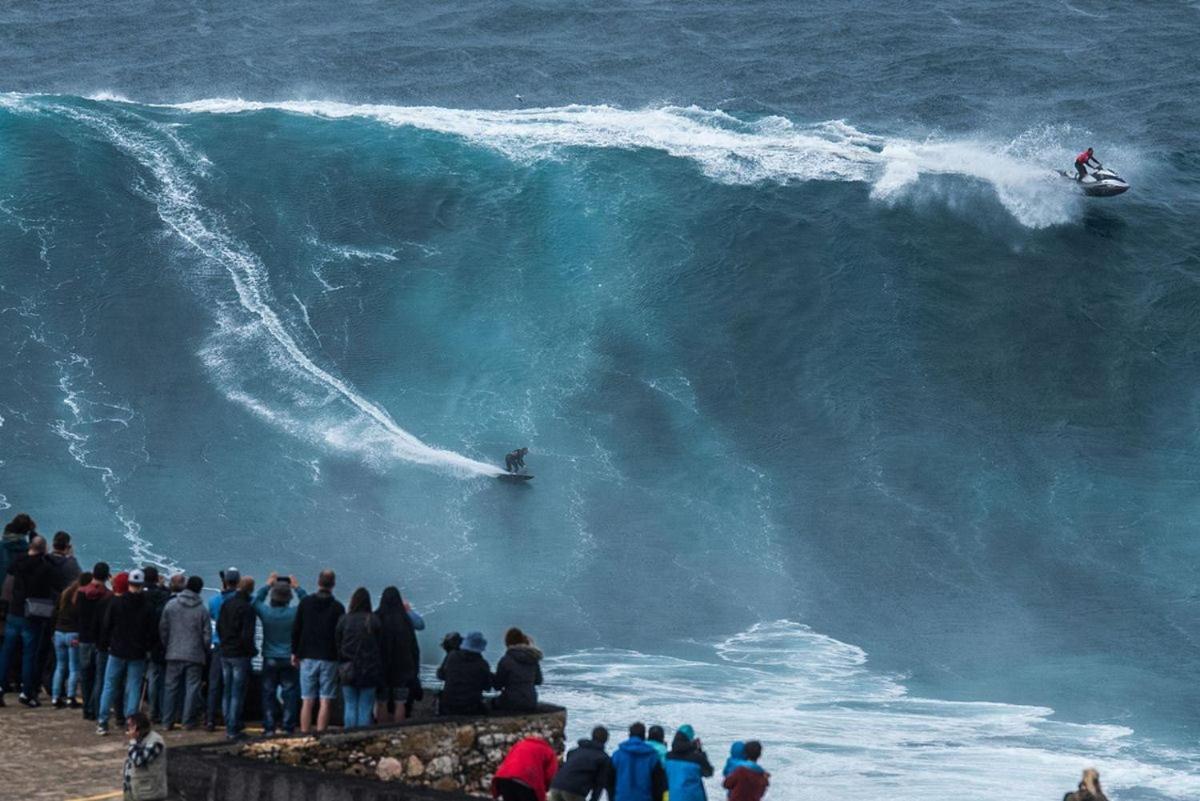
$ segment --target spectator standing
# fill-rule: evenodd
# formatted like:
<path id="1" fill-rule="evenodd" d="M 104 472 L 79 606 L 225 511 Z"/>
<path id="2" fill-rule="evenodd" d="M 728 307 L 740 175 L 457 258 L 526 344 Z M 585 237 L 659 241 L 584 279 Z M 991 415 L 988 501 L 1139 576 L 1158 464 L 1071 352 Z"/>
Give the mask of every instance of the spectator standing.
<path id="1" fill-rule="evenodd" d="M 212 634 L 208 674 L 208 685 L 206 715 L 206 729 L 210 732 L 215 731 L 218 709 L 224 704 L 223 681 L 223 669 L 219 634 L 216 630 L 222 604 L 236 592 L 240 579 L 240 573 L 237 568 L 231 567 L 219 572 L 222 591 L 209 600 L 208 610 L 214 627 Z"/>
<path id="2" fill-rule="evenodd" d="M 73 551 L 70 534 L 64 531 L 57 531 L 52 540 L 52 551 L 47 557 L 57 575 L 57 580 L 64 588 L 76 580 L 82 571 Z"/>
<path id="3" fill-rule="evenodd" d="M 227 739 L 233 740 L 242 738 L 244 700 L 251 669 L 251 660 L 256 655 L 255 638 L 256 617 L 251 599 L 255 583 L 253 577 L 240 577 L 237 591 L 221 604 L 217 628 L 221 641 L 222 678 L 224 691 L 222 711 L 225 721 Z"/>
<path id="4" fill-rule="evenodd" d="M 79 636 L 80 681 L 83 705 L 82 715 L 85 720 L 96 720 L 103 680 L 104 665 L 97 643 L 107 604 L 112 595 L 106 584 L 110 575 L 110 566 L 104 562 L 97 562 L 91 572 L 92 582 L 81 589 L 77 597 L 77 609 Z"/>
<path id="5" fill-rule="evenodd" d="M 159 636 L 159 623 L 166 605 L 171 598 L 171 593 L 164 585 L 157 568 L 151 564 L 143 568 L 145 579 L 145 592 L 152 620 L 151 643 L 147 661 L 146 688 L 150 720 L 155 724 L 161 724 L 166 665 L 165 652 Z"/>
<path id="6" fill-rule="evenodd" d="M 136 712 L 128 718 L 126 731 L 129 738 L 128 748 L 123 773 L 123 801 L 162 801 L 168 797 L 166 746 L 161 736 L 152 730 L 151 721 L 144 713 Z"/>
<path id="7" fill-rule="evenodd" d="M 579 739 L 577 747 L 568 752 L 563 764 L 551 782 L 548 801 L 601 801 L 603 793 L 607 791 L 611 801 L 613 796 L 613 776 L 612 763 L 605 749 L 610 734 L 604 726 L 597 726 L 592 730 L 591 739 Z"/>
<path id="8" fill-rule="evenodd" d="M 312 712 L 319 699 L 319 709 L 316 722 L 316 732 L 324 732 L 328 726 L 332 702 L 336 695 L 337 662 L 336 628 L 340 619 L 345 613 L 345 607 L 332 595 L 336 582 L 335 571 L 325 570 L 318 576 L 318 591 L 300 601 L 292 631 L 292 663 L 300 668 L 301 702 L 300 728 L 303 733 L 308 733 L 312 726 Z"/>
<path id="9" fill-rule="evenodd" d="M 761 801 L 769 786 L 769 775 L 758 764 L 762 751 L 761 743 L 757 741 L 749 741 L 743 745 L 741 756 L 727 764 L 727 769 L 732 767 L 723 780 L 723 785 L 729 792 L 729 801 Z"/>
<path id="10" fill-rule="evenodd" d="M 4 582 L 4 577 L 8 575 L 8 568 L 16 561 L 22 558 L 28 552 L 29 542 L 36 533 L 36 523 L 29 515 L 22 513 L 16 515 L 10 522 L 6 524 L 0 537 L 0 582 Z"/>
<path id="11" fill-rule="evenodd" d="M 420 656 L 413 618 L 397 587 L 389 586 L 383 591 L 377 613 L 380 624 L 380 643 L 382 662 L 382 678 L 376 701 L 376 720 L 380 723 L 400 722 L 406 718 L 406 706 L 417 687 Z"/>
<path id="12" fill-rule="evenodd" d="M 69 707 L 73 709 L 82 706 L 76 698 L 76 689 L 79 682 L 80 650 L 78 603 L 80 590 L 91 583 L 92 573 L 83 572 L 60 594 L 56 610 L 54 640 L 56 659 L 55 668 L 51 683 L 52 705 L 56 708 Z"/>
<path id="13" fill-rule="evenodd" d="M 273 735 L 281 721 L 282 728 L 289 735 L 295 731 L 299 710 L 299 674 L 291 659 L 291 636 L 298 608 L 291 603 L 294 595 L 302 601 L 307 595 L 294 577 L 281 578 L 273 572 L 268 578 L 267 584 L 258 590 L 254 598 L 253 607 L 262 625 L 262 699 L 264 736 Z M 277 697 L 277 693 L 282 696 L 282 708 Z"/>
<path id="14" fill-rule="evenodd" d="M 642 723 L 634 723 L 629 730 L 629 738 L 620 744 L 612 757 L 614 776 L 614 790 L 611 801 L 661 801 L 667 789 L 667 780 L 664 767 L 655 750 L 645 742 L 646 730 Z"/>
<path id="15" fill-rule="evenodd" d="M 501 692 L 494 702 L 494 709 L 513 712 L 531 712 L 537 709 L 537 687 L 543 680 L 540 664 L 543 654 L 534 645 L 530 637 L 518 628 L 514 627 L 507 630 L 505 637 L 506 652 L 497 665 L 493 687 Z"/>
<path id="16" fill-rule="evenodd" d="M 665 764 L 665 760 L 669 749 L 665 742 L 665 731 L 663 727 L 659 725 L 653 725 L 648 728 L 646 741 L 648 745 L 655 749 L 658 753 L 660 760 Z"/>
<path id="17" fill-rule="evenodd" d="M 487 643 L 482 633 L 475 631 L 467 634 L 458 648 L 448 652 L 436 675 L 444 682 L 439 702 L 439 715 L 473 715 L 488 714 L 482 695 L 493 686 L 493 677 L 488 664 L 483 656 Z"/>
<path id="18" fill-rule="evenodd" d="M 669 797 L 674 801 L 706 801 L 703 779 L 714 775 L 714 769 L 703 750 L 701 741 L 695 737 L 691 726 L 684 725 L 678 730 L 673 739 L 671 749 L 666 758 L 665 766 L 668 782 Z"/>
<path id="19" fill-rule="evenodd" d="M 163 713 L 164 725 L 169 730 L 173 727 L 182 704 L 182 722 L 187 729 L 195 727 L 200 709 L 200 692 L 202 675 L 212 636 L 212 627 L 209 612 L 199 594 L 203 587 L 203 580 L 198 575 L 188 578 L 184 590 L 166 604 L 158 625 L 159 637 L 163 647 L 166 666 Z"/>
<path id="20" fill-rule="evenodd" d="M 58 596 L 63 587 L 57 585 L 57 574 L 47 557 L 47 543 L 43 537 L 35 535 L 30 541 L 26 553 L 8 566 L 6 585 L 11 583 L 11 601 L 5 623 L 3 648 L 0 652 L 0 706 L 4 705 L 3 686 L 19 645 L 21 649 L 21 690 L 19 696 L 20 703 L 30 707 L 38 707 L 40 653 L 45 631 L 49 628 Z"/>
<path id="21" fill-rule="evenodd" d="M 107 644 L 108 656 L 98 717 L 97 735 L 108 735 L 108 717 L 117 702 L 119 720 L 124 721 L 138 710 L 146 665 L 146 656 L 151 646 L 153 618 L 147 598 L 143 591 L 145 579 L 142 570 L 136 569 L 128 573 L 128 590 L 110 601 L 102 628 L 101 644 Z M 124 706 L 119 705 L 118 696 L 123 688 Z"/>
<path id="22" fill-rule="evenodd" d="M 1107 798 L 1101 788 L 1098 772 L 1093 768 L 1084 769 L 1082 778 L 1075 792 L 1064 795 L 1064 801 L 1107 801 Z"/>
<path id="23" fill-rule="evenodd" d="M 339 678 L 342 684 L 344 728 L 370 726 L 376 691 L 383 679 L 379 620 L 372 611 L 369 591 L 359 586 L 352 595 L 348 611 L 339 621 L 334 632 L 340 661 Z"/>
<path id="24" fill-rule="evenodd" d="M 501 798 L 505 801 L 546 801 L 547 791 L 558 770 L 558 759 L 554 750 L 546 740 L 536 737 L 526 737 L 515 744 L 497 769 L 491 783 L 492 798 Z"/>

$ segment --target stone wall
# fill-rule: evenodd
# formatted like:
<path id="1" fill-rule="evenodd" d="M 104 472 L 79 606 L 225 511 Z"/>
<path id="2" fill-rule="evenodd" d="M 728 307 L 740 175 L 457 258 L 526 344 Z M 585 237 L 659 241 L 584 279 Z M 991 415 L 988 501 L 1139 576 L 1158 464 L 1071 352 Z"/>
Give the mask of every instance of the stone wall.
<path id="1" fill-rule="evenodd" d="M 487 796 L 493 772 L 513 744 L 526 736 L 544 737 L 560 754 L 563 748 L 566 711 L 545 705 L 537 713 L 476 718 L 451 717 L 307 737 L 279 737 L 237 744 L 173 750 L 168 763 L 173 798 L 187 799 L 254 801 L 281 798 L 401 798 Z"/>

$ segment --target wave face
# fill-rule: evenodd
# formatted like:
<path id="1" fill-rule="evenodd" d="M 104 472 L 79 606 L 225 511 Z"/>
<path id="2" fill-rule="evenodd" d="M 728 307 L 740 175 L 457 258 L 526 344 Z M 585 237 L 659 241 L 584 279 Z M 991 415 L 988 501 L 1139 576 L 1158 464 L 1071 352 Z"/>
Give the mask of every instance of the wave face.
<path id="1" fill-rule="evenodd" d="M 10 94 L 0 97 L 0 316 L 7 334 L 0 342 L 0 505 L 29 509 L 76 535 L 85 561 L 118 554 L 210 575 L 232 562 L 251 574 L 339 567 L 342 587 L 399 582 L 438 627 L 498 631 L 518 621 L 553 652 L 550 692 L 573 708 L 573 727 L 642 717 L 700 725 L 714 748 L 735 736 L 765 738 L 783 798 L 829 798 L 884 785 L 902 798 L 989 797 L 998 783 L 1038 796 L 1068 787 L 1083 762 L 1095 762 L 1124 799 L 1194 798 L 1198 772 L 1188 748 L 1200 726 L 1191 514 L 1194 330 L 1196 232 L 1180 224 L 1198 205 L 1150 148 L 1108 147 L 1136 186 L 1162 180 L 1163 198 L 1131 192 L 1119 205 L 1085 205 L 1050 173 L 1075 148 L 1076 128 L 1045 123 L 1014 134 L 927 132 L 767 111 L 736 114 L 688 105 L 581 105 L 493 110 L 301 101 L 195 100 L 144 104 L 116 96 Z M 504 452 L 528 444 L 533 484 L 515 488 L 492 480 Z"/>

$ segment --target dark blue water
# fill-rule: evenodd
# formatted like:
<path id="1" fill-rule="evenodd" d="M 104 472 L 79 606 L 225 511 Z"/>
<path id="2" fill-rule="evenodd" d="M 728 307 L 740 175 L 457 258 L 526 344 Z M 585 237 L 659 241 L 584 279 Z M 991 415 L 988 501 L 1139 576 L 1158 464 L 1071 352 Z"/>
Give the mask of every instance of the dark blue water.
<path id="1" fill-rule="evenodd" d="M 640 717 L 697 724 L 712 744 L 757 734 L 768 742 L 782 796 L 831 798 L 870 788 L 910 798 L 1063 792 L 1093 762 L 1120 798 L 1194 797 L 1200 791 L 1195 512 L 1200 213 L 1197 6 L 938 2 L 915 10 L 859 4 L 466 4 L 405 9 L 378 3 L 263 3 L 252 9 L 123 1 L 0 11 L 0 365 L 0 500 L 75 534 L 85 559 L 148 559 L 209 575 L 232 563 L 253 574 L 338 567 L 343 588 L 398 582 L 440 629 L 524 625 L 557 657 L 551 691 L 577 711 L 575 725 Z M 1053 174 L 1087 144 L 1134 185 L 1119 199 L 1084 199 Z M 534 483 L 514 488 L 490 478 L 505 450 L 528 444 Z"/>

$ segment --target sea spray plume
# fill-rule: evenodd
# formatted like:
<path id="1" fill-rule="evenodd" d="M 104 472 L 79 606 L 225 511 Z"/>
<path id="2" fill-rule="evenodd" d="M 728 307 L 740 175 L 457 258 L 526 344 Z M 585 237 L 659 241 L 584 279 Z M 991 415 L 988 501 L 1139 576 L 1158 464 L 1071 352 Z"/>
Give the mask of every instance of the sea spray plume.
<path id="1" fill-rule="evenodd" d="M 289 403 L 285 406 L 301 408 L 309 416 L 277 411 L 253 393 L 231 389 L 226 394 L 268 420 L 297 435 L 340 450 L 357 451 L 379 466 L 391 458 L 440 468 L 461 476 L 498 475 L 500 469 L 450 451 L 431 447 L 398 426 L 387 412 L 356 392 L 349 384 L 317 364 L 289 331 L 273 307 L 265 264 L 227 233 L 199 201 L 196 189 L 161 140 L 151 133 L 161 126 L 128 113 L 124 120 L 66 105 L 51 105 L 46 108 L 95 129 L 151 173 L 157 186 L 147 191 L 163 222 L 203 258 L 224 268 L 233 284 L 241 313 L 218 310 L 219 330 L 203 353 L 206 364 L 235 387 L 243 381 L 276 389 Z M 252 356 L 265 346 L 272 364 L 286 375 L 241 377 L 245 362 L 230 361 L 229 354 Z M 351 409 L 353 414 L 326 414 L 333 405 Z M 171 143 L 179 142 L 174 136 L 162 135 Z"/>
<path id="2" fill-rule="evenodd" d="M 976 179 L 991 186 L 1002 205 L 1024 226 L 1038 228 L 1068 222 L 1078 213 L 1079 198 L 1055 181 L 1049 163 L 1018 157 L 1005 144 L 976 140 L 918 140 L 870 135 L 841 120 L 802 125 L 776 115 L 746 121 L 719 110 L 672 106 L 630 110 L 605 105 L 509 110 L 465 110 L 420 106 L 359 105 L 327 101 L 281 101 L 276 103 L 215 98 L 165 106 L 193 113 L 232 114 L 265 111 L 281 111 L 328 119 L 369 118 L 388 125 L 417 128 L 457 136 L 521 162 L 555 157 L 566 148 L 653 149 L 694 162 L 706 176 L 723 183 L 748 184 L 764 181 L 852 181 L 873 183 L 872 197 L 886 202 L 898 199 L 924 175 L 952 175 Z"/>

